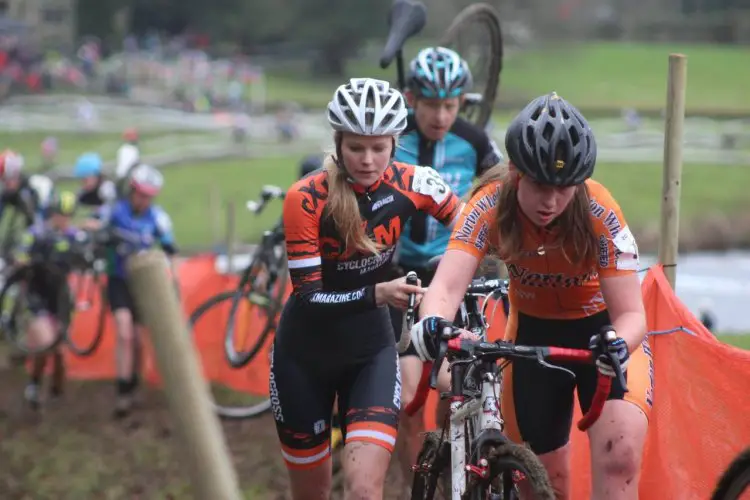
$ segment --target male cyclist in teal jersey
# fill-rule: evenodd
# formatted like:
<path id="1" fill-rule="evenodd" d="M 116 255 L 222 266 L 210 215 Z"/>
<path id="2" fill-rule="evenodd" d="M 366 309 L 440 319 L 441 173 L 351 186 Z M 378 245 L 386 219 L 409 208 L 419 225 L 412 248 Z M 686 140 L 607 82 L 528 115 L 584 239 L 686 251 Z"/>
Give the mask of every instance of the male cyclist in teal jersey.
<path id="1" fill-rule="evenodd" d="M 485 131 L 458 116 L 464 94 L 472 89 L 472 76 L 467 64 L 455 51 L 442 47 L 424 48 L 411 63 L 405 96 L 411 108 L 406 129 L 400 137 L 395 157 L 396 161 L 434 168 L 457 195 L 463 197 L 469 193 L 475 179 L 491 167 L 502 161 L 502 155 Z M 428 286 L 435 269 L 428 268 L 429 259 L 444 254 L 452 231 L 424 213 L 417 213 L 407 224 L 399 241 L 397 258 L 398 262 L 397 273 L 416 271 L 424 286 Z M 401 448 L 398 452 L 404 472 L 407 478 L 422 443 L 423 417 L 421 412 L 411 417 L 402 413 L 400 430 Z M 405 406 L 414 397 L 422 370 L 422 364 L 412 346 L 399 357 L 402 380 L 402 400 Z M 391 316 L 395 332 L 402 332 L 402 313 L 391 307 Z"/>

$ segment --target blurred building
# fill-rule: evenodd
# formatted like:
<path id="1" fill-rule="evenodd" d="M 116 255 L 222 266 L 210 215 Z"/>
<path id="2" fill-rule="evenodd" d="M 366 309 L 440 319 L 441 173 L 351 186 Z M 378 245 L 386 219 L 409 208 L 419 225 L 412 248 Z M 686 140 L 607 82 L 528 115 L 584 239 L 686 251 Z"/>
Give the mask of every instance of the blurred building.
<path id="1" fill-rule="evenodd" d="M 42 47 L 49 48 L 53 47 L 64 50 L 73 48 L 76 36 L 76 0 L 0 0 L 0 15 L 9 19 L 25 23 L 29 29 L 29 36 Z"/>

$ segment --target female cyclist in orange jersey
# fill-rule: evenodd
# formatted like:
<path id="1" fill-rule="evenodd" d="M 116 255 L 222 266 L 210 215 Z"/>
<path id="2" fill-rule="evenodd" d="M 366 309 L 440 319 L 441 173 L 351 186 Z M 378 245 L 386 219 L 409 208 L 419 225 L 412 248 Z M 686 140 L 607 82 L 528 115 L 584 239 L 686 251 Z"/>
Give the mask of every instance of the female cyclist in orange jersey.
<path id="1" fill-rule="evenodd" d="M 596 142 L 589 124 L 576 108 L 554 93 L 534 99 L 510 124 L 505 141 L 510 166 L 496 166 L 485 175 L 456 224 L 448 247 L 420 307 L 421 320 L 412 331 L 412 340 L 422 360 L 434 359 L 437 347 L 435 340 L 441 318 L 453 318 L 482 257 L 490 251 L 504 260 L 509 270 L 511 310 L 505 338 L 523 345 L 544 345 L 583 348 L 597 346 L 597 337 L 604 327 L 612 324 L 619 337 L 611 346 L 625 371 L 629 392 L 624 393 L 614 385 L 599 421 L 589 430 L 594 499 L 636 499 L 643 447 L 653 395 L 653 364 L 646 336 L 646 319 L 637 271 L 639 249 L 618 205 L 604 185 L 590 179 L 596 162 Z M 502 410 L 510 438 L 529 444 L 545 466 L 558 499 L 570 499 L 570 432 L 576 388 L 581 409 L 587 412 L 595 392 L 597 371 L 613 377 L 614 372 L 605 355 L 593 366 L 566 366 L 576 374 L 575 381 L 561 371 L 545 369 L 534 362 L 517 361 L 503 375 Z M 440 390 L 448 390 L 447 374 L 442 373 Z"/>
<path id="2" fill-rule="evenodd" d="M 345 499 L 380 500 L 391 454 L 395 445 L 401 401 L 401 387 L 394 332 L 386 305 L 406 310 L 410 293 L 423 294 L 422 287 L 405 284 L 405 277 L 386 282 L 398 238 L 409 218 L 422 211 L 451 227 L 461 210 L 460 200 L 433 169 L 392 161 L 397 135 L 406 128 L 407 109 L 402 95 L 385 81 L 362 78 L 339 87 L 328 107 L 328 121 L 334 130 L 336 153 L 325 158 L 323 168 L 309 173 L 290 188 L 284 200 L 283 217 L 287 254 L 293 291 L 282 312 L 274 340 L 269 387 L 273 413 L 295 500 L 328 499 L 331 490 L 330 425 L 335 398 L 345 434 L 343 457 Z"/>

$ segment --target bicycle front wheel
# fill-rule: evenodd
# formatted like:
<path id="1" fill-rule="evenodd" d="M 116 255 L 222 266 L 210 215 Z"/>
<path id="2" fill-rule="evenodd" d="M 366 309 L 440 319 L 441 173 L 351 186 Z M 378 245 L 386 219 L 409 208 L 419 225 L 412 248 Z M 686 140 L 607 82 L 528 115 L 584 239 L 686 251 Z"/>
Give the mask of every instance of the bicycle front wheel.
<path id="1" fill-rule="evenodd" d="M 422 448 L 418 456 L 412 485 L 411 500 L 451 500 L 451 486 L 450 453 L 449 442 L 441 440 L 441 433 L 432 431 L 425 434 Z"/>
<path id="2" fill-rule="evenodd" d="M 247 419 L 257 417 L 270 410 L 271 403 L 267 393 L 261 396 L 248 394 L 238 389 L 230 383 L 225 385 L 211 382 L 214 409 L 219 416 L 226 419 Z M 231 306 L 235 295 L 235 291 L 227 291 L 212 297 L 198 307 L 191 315 L 189 319 L 191 332 L 200 331 L 204 324 L 208 328 L 221 323 L 222 318 L 228 318 Z M 245 324 L 245 316 L 249 315 L 250 303 L 246 300 L 238 310 L 236 317 Z M 266 345 L 267 333 L 262 341 L 258 340 L 254 356 Z M 216 358 L 213 362 L 224 362 L 226 358 L 222 356 L 220 361 Z M 247 366 L 244 370 L 252 370 L 252 366 Z M 209 373 L 209 379 L 216 378 Z"/>
<path id="3" fill-rule="evenodd" d="M 481 3 L 470 5 L 460 12 L 441 38 L 441 45 L 455 49 L 467 62 L 471 70 L 477 92 L 481 93 L 481 101 L 475 105 L 465 108 L 463 115 L 467 120 L 484 129 L 490 120 L 497 94 L 502 69 L 503 53 L 503 42 L 499 17 L 496 10 L 488 4 Z"/>
<path id="4" fill-rule="evenodd" d="M 76 356 L 87 357 L 93 354 L 98 348 L 101 342 L 106 324 L 108 304 L 104 275 L 95 269 L 90 273 L 85 271 L 73 273 L 72 277 L 76 311 L 95 310 L 96 323 L 93 331 L 87 335 L 82 331 L 73 332 L 69 328 L 66 336 L 66 345 Z"/>
<path id="5" fill-rule="evenodd" d="M 726 470 L 722 475 L 710 500 L 740 500 L 745 492 L 750 490 L 750 447 L 735 458 Z"/>
<path id="6" fill-rule="evenodd" d="M 26 354 L 35 355 L 50 351 L 57 347 L 63 339 L 69 325 L 71 316 L 70 295 L 67 286 L 59 286 L 55 300 L 57 326 L 52 338 L 42 341 L 29 336 L 29 326 L 35 318 L 35 314 L 30 306 L 33 301 L 41 301 L 41 297 L 29 295 L 27 291 L 29 280 L 33 273 L 28 267 L 21 267 L 13 271 L 7 278 L 0 292 L 0 326 L 8 339 L 17 349 Z"/>
<path id="7" fill-rule="evenodd" d="M 241 368 L 248 364 L 259 352 L 276 326 L 276 319 L 281 308 L 286 290 L 286 278 L 287 274 L 285 266 L 277 266 L 268 259 L 276 259 L 273 255 L 266 259 L 260 255 L 245 272 L 242 281 L 236 290 L 231 293 L 231 304 L 225 330 L 225 350 L 228 362 L 234 368 Z M 240 331 L 237 327 L 244 327 Z"/>
<path id="8" fill-rule="evenodd" d="M 488 463 L 490 474 L 486 480 L 474 480 L 469 484 L 467 498 L 474 500 L 484 500 L 488 498 L 496 498 L 504 500 L 516 500 L 520 498 L 516 485 L 517 481 L 524 480 L 533 493 L 533 498 L 540 500 L 555 500 L 555 495 L 550 483 L 546 470 L 534 453 L 524 446 L 508 442 L 488 448 L 488 452 L 483 454 Z"/>

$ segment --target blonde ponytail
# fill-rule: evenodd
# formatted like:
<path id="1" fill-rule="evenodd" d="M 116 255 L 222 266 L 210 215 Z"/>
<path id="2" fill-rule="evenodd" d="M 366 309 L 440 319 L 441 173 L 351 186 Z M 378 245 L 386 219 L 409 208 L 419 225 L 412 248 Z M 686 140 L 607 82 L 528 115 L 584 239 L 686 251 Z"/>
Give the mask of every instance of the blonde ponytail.
<path id="1" fill-rule="evenodd" d="M 374 254 L 379 254 L 379 247 L 376 242 L 367 235 L 365 223 L 362 219 L 356 195 L 347 177 L 346 171 L 336 163 L 334 155 L 330 154 L 325 157 L 323 165 L 328 174 L 328 198 L 326 208 L 328 216 L 332 218 L 338 233 L 343 240 L 347 250 L 353 249 Z M 338 151 L 340 151 L 341 135 L 337 132 L 335 139 Z"/>

